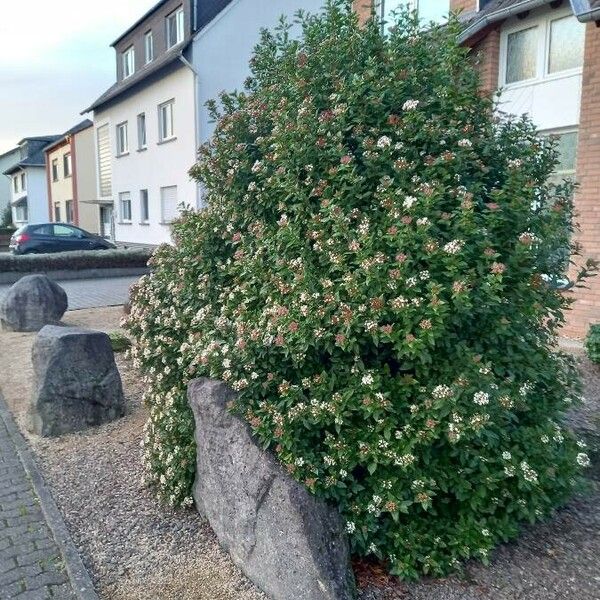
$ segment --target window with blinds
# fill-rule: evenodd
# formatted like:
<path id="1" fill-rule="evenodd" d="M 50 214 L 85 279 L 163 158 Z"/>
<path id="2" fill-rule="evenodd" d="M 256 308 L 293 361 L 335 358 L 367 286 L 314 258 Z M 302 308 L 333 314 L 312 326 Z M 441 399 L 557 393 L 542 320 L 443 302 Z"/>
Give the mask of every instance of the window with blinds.
<path id="1" fill-rule="evenodd" d="M 162 223 L 170 223 L 174 220 L 179 217 L 177 190 L 177 186 L 171 186 L 167 187 L 162 187 L 160 191 L 161 193 L 161 199 Z"/>
<path id="2" fill-rule="evenodd" d="M 111 159 L 110 134 L 108 125 L 103 125 L 97 129 L 98 163 L 99 191 L 100 197 L 105 198 L 112 196 L 112 172 Z"/>

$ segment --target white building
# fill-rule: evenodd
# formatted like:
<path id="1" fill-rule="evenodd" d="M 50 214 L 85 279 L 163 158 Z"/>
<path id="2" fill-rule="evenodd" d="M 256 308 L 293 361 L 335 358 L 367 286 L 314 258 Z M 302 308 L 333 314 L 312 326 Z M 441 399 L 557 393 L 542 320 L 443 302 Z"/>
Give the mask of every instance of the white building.
<path id="1" fill-rule="evenodd" d="M 281 14 L 294 15 L 298 9 L 315 12 L 322 6 L 323 0 L 162 0 L 113 43 L 116 52 L 117 82 L 84 112 L 94 111 L 98 178 L 98 197 L 104 234 L 111 233 L 117 243 L 129 245 L 154 245 L 171 241 L 171 221 L 178 216 L 181 204 L 197 208 L 202 206 L 199 186 L 189 178 L 188 171 L 195 162 L 198 146 L 210 137 L 213 130 L 205 104 L 208 99 L 216 99 L 221 91 L 240 89 L 249 73 L 249 62 L 253 49 L 259 40 L 261 27 L 276 27 Z"/>
<path id="2" fill-rule="evenodd" d="M 25 138 L 18 143 L 19 154 L 18 161 L 3 173 L 10 179 L 11 196 L 10 201 L 13 223 L 18 227 L 31 223 L 47 222 L 49 218 L 49 211 L 44 148 L 57 140 L 61 136 L 55 135 L 53 136 L 42 136 Z"/>

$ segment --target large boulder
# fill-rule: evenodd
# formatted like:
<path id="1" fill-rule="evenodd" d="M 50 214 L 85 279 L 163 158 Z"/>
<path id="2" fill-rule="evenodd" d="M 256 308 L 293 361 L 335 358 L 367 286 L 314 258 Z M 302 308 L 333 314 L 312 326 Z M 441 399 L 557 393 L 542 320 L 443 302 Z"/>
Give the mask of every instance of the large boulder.
<path id="1" fill-rule="evenodd" d="M 37 274 L 23 277 L 12 286 L 0 301 L 0 325 L 3 330 L 25 332 L 38 331 L 46 325 L 58 323 L 68 308 L 67 294 L 61 287 L 46 276 Z"/>
<path id="2" fill-rule="evenodd" d="M 349 546 L 340 515 L 335 509 L 309 493 L 306 488 L 291 478 L 271 454 L 256 443 L 247 424 L 228 411 L 228 405 L 235 397 L 235 392 L 223 382 L 199 378 L 189 384 L 188 397 L 196 421 L 197 469 L 194 493 L 197 508 L 208 520 L 223 547 L 229 552 L 235 564 L 273 600 L 343 600 L 355 598 L 355 586 L 350 564 Z"/>
<path id="3" fill-rule="evenodd" d="M 64 327 L 48 325 L 40 331 L 34 343 L 32 354 L 35 381 L 32 402 L 29 413 L 31 430 L 40 436 L 51 437 L 82 430 L 108 422 L 124 415 L 125 405 L 120 375 L 116 366 L 109 336 L 105 333 L 73 327 Z"/>

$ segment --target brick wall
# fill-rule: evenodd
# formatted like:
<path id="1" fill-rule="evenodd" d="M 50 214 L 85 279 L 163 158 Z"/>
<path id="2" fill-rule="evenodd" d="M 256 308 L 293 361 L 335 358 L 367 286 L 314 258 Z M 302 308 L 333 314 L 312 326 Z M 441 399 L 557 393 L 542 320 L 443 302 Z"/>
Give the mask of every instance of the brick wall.
<path id="1" fill-rule="evenodd" d="M 485 93 L 492 93 L 496 91 L 498 87 L 500 52 L 500 28 L 496 27 L 487 33 L 487 35 L 472 47 L 472 54 L 481 77 L 481 82 L 482 88 Z"/>
<path id="2" fill-rule="evenodd" d="M 473 11 L 477 9 L 477 0 L 450 0 L 450 10 L 454 12 L 465 11 L 463 12 Z"/>
<path id="3" fill-rule="evenodd" d="M 583 257 L 600 260 L 600 29 L 593 23 L 588 23 L 586 29 L 585 56 L 584 60 L 577 168 L 577 177 L 580 184 L 579 190 L 575 197 L 576 219 L 581 229 L 577 236 L 577 241 L 581 244 Z M 572 337 L 583 337 L 591 323 L 600 323 L 600 275 L 587 281 L 588 289 L 578 289 L 571 293 L 576 300 L 567 317 L 567 325 L 564 330 L 565 335 Z"/>
<path id="4" fill-rule="evenodd" d="M 372 0 L 353 0 L 353 7 L 359 16 L 360 22 L 364 22 L 371 16 L 372 4 L 373 6 Z"/>

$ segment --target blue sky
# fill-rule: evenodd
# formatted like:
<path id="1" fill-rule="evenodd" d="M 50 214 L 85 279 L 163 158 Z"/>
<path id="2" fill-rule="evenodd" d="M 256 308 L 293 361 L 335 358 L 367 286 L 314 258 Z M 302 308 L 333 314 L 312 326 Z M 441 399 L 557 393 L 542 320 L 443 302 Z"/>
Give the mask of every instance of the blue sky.
<path id="1" fill-rule="evenodd" d="M 84 118 L 78 114 L 115 81 L 114 50 L 109 47 L 116 37 L 157 2 L 157 0 L 104 0 L 98 3 L 87 0 L 36 0 L 3 3 L 0 24 L 0 153 L 9 149 L 25 136 L 62 133 Z"/>

